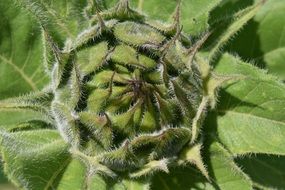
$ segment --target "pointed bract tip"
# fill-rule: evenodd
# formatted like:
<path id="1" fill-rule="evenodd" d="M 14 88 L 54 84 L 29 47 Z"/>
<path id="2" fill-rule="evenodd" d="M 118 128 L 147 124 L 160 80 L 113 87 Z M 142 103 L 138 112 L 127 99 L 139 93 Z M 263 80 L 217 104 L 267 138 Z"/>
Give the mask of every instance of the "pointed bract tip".
<path id="1" fill-rule="evenodd" d="M 125 9 L 129 9 L 130 8 L 129 5 L 129 0 L 119 0 L 118 4 L 117 2 L 117 7 L 119 7 Z"/>
<path id="2" fill-rule="evenodd" d="M 59 60 L 60 62 L 60 50 L 57 44 L 53 39 L 51 35 L 50 35 L 48 31 L 45 27 L 46 26 L 41 25 L 44 36 L 46 41 L 47 41 L 48 45 L 51 49 L 54 55 L 58 62 Z"/>
<path id="3" fill-rule="evenodd" d="M 179 31 L 180 26 L 181 10 L 181 0 L 179 0 L 177 3 L 175 10 L 173 14 L 173 16 L 174 24 L 173 24 L 176 30 Z"/>
<path id="4" fill-rule="evenodd" d="M 185 149 L 181 156 L 182 160 L 181 164 L 182 163 L 185 164 L 189 163 L 195 165 L 203 175 L 206 179 L 210 181 L 210 177 L 207 169 L 202 158 L 201 152 L 202 146 L 202 144 L 198 143 L 199 144 L 189 146 L 187 149 Z"/>
<path id="5" fill-rule="evenodd" d="M 181 26 L 179 30 L 177 30 L 176 34 L 166 43 L 161 47 L 161 51 L 163 56 L 161 57 L 164 57 L 167 51 L 171 46 L 173 44 L 174 44 L 177 39 L 178 39 L 182 32 L 183 28 L 183 26 Z"/>
<path id="6" fill-rule="evenodd" d="M 181 0 L 179 0 L 177 3 L 174 13 L 173 17 L 175 21 L 176 20 L 179 20 L 181 15 Z"/>
<path id="7" fill-rule="evenodd" d="M 198 42 L 197 40 L 194 45 L 187 50 L 187 54 L 193 54 L 197 52 L 207 40 L 213 32 L 214 31 L 208 31 L 204 33 L 204 36 L 203 34 L 200 40 L 199 38 Z"/>
<path id="8" fill-rule="evenodd" d="M 261 0 L 260 3 L 262 5 L 263 5 L 268 1 L 266 0 Z"/>
<path id="9" fill-rule="evenodd" d="M 101 30 L 106 28 L 106 26 L 103 19 L 100 14 L 99 11 L 100 13 L 99 9 L 96 8 L 96 15 L 98 19 L 100 27 Z"/>

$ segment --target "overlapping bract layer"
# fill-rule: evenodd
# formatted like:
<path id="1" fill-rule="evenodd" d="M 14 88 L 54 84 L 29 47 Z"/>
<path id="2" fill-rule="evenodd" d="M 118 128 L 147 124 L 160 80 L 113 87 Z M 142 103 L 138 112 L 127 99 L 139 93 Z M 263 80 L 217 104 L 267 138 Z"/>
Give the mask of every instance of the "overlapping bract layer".
<path id="1" fill-rule="evenodd" d="M 161 23 L 149 22 L 144 16 L 130 8 L 127 1 L 120 1 L 115 8 L 101 12 L 96 11 L 91 26 L 78 35 L 76 39 L 67 42 L 65 47 L 61 52 L 54 48 L 57 60 L 52 70 L 54 98 L 51 109 L 61 135 L 72 147 L 74 154 L 84 161 L 91 160 L 101 173 L 113 176 L 118 172 L 131 172 L 130 176 L 135 177 L 150 174 L 157 170 L 167 171 L 167 165 L 178 165 L 189 161 L 195 162 L 203 173 L 207 175 L 202 162 L 199 149 L 193 154 L 195 158 L 189 157 L 178 163 L 180 153 L 194 146 L 199 147 L 195 144 L 200 126 L 211 98 L 214 102 L 215 83 L 209 88 L 208 84 L 214 80 L 207 64 L 197 64 L 193 57 L 208 35 L 194 45 L 182 34 L 179 22 L 179 5 L 177 8 L 173 25 L 165 26 Z"/>

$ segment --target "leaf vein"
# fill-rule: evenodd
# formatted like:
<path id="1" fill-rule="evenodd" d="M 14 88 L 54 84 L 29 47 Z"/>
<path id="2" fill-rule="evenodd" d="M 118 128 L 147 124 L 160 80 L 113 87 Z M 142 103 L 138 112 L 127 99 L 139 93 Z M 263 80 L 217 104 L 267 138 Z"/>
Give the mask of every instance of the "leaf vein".
<path id="1" fill-rule="evenodd" d="M 28 75 L 14 63 L 10 60 L 9 60 L 4 56 L 0 54 L 0 59 L 5 62 L 13 68 L 26 82 L 32 89 L 33 90 L 38 90 L 37 86 L 36 85 Z"/>

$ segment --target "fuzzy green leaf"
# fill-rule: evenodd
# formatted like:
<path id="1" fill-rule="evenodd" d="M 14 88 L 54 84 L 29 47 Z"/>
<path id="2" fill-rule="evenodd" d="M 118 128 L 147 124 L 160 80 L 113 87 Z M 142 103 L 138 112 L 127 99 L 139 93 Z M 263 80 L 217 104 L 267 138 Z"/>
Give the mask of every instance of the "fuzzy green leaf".
<path id="1" fill-rule="evenodd" d="M 112 185 L 113 187 L 112 183 L 108 184 L 106 180 L 101 176 L 97 174 L 92 173 L 92 171 L 87 169 L 83 163 L 76 159 L 74 159 L 70 161 L 70 162 L 62 173 L 57 185 L 56 190 L 77 190 L 81 189 L 88 190 L 92 190 L 96 189 L 101 190 L 108 190 Z"/>
<path id="2" fill-rule="evenodd" d="M 18 5 L 28 12 L 33 18 L 37 20 L 37 22 L 51 33 L 56 42 L 62 45 L 66 41 L 66 37 L 71 38 L 75 37 L 82 27 L 88 24 L 84 20 L 84 16 L 83 12 L 85 7 L 87 4 L 85 0 L 81 1 L 77 0 L 66 1 L 46 0 L 14 0 L 16 3 Z"/>
<path id="3" fill-rule="evenodd" d="M 170 190 L 174 189 L 176 190 L 195 189 L 199 189 L 214 190 L 215 188 L 203 177 L 199 171 L 194 169 L 190 167 L 186 167 L 182 168 L 178 168 L 170 169 L 169 174 L 165 173 L 160 173 L 154 176 L 153 180 L 152 181 L 152 190 L 159 190 L 163 189 L 166 190 Z"/>
<path id="4" fill-rule="evenodd" d="M 194 169 L 192 165 L 182 168 L 178 168 L 170 169 L 169 174 L 162 173 L 154 176 L 153 181 L 153 190 L 158 190 L 162 188 L 168 190 L 176 189 L 179 190 L 192 189 L 190 188 L 199 189 L 204 189 L 208 190 L 217 189 L 230 189 L 237 190 L 242 189 L 247 190 L 251 189 L 251 183 L 247 176 L 242 173 L 240 169 L 236 166 L 229 153 L 222 147 L 217 143 L 215 142 L 210 145 L 210 147 L 206 147 L 208 155 L 212 155 L 208 159 L 206 163 L 208 170 L 210 173 L 210 181 L 207 181 L 207 179 L 201 175 L 201 173 Z"/>
<path id="5" fill-rule="evenodd" d="M 115 183 L 112 179 L 101 176 L 103 175 L 95 174 L 93 169 L 88 169 L 86 168 L 83 163 L 78 160 L 74 159 L 73 159 L 68 166 L 67 166 L 65 171 L 64 171 L 60 180 L 57 187 L 57 190 L 77 190 L 81 189 L 92 190 L 96 189 L 97 190 L 149 190 L 149 186 L 147 182 L 131 180 L 124 179 L 117 183 Z"/>
<path id="6" fill-rule="evenodd" d="M 45 85 L 49 78 L 45 74 L 43 66 L 41 63 L 43 50 L 41 40 L 40 28 L 36 26 L 35 21 L 25 11 L 18 8 L 10 1 L 1 1 L 0 4 L 0 99 L 1 99 L 41 89 Z"/>
<path id="7" fill-rule="evenodd" d="M 150 184 L 144 181 L 127 180 L 122 180 L 122 182 L 118 184 L 113 187 L 113 190 L 150 190 Z"/>
<path id="8" fill-rule="evenodd" d="M 46 93 L 39 92 L 37 93 L 32 93 L 22 96 L 14 98 L 10 98 L 5 100 L 0 101 L 0 129 L 10 131 L 8 130 L 23 128 L 40 127 L 44 124 L 53 123 L 53 122 L 48 113 L 46 106 L 51 97 L 50 98 L 50 94 Z M 41 122 L 42 124 L 38 123 Z"/>
<path id="9" fill-rule="evenodd" d="M 219 143 L 215 142 L 210 145 L 209 151 L 210 157 L 209 164 L 208 169 L 209 167 L 210 174 L 213 178 L 211 179 L 215 185 L 219 187 L 218 189 L 225 189 L 238 190 L 242 189 L 244 190 L 248 190 L 252 189 L 252 185 L 251 181 L 238 167 L 234 162 L 231 156 Z"/>
<path id="10" fill-rule="evenodd" d="M 67 189 L 72 190 L 81 189 L 83 186 L 85 180 L 87 183 L 86 177 L 87 177 L 86 173 L 86 169 L 82 163 L 78 160 L 73 159 L 65 169 L 65 171 L 63 171 L 62 176 L 58 184 L 57 189 L 58 190 L 63 190 Z"/>
<path id="11" fill-rule="evenodd" d="M 247 173 L 256 185 L 257 187 L 261 185 L 267 188 L 274 189 L 284 189 L 285 185 L 285 167 L 284 163 L 285 161 L 285 157 L 283 156 L 274 156 L 270 155 L 258 154 L 259 155 L 255 155 L 238 158 L 236 160 L 238 164 L 242 167 L 244 172 Z"/>
<path id="12" fill-rule="evenodd" d="M 243 27 L 249 20 L 253 18 L 260 9 L 260 8 L 263 4 L 262 0 L 261 2 L 255 5 L 246 8 L 241 10 L 230 17 L 226 22 L 229 22 L 227 26 L 223 26 L 226 24 L 223 22 L 219 22 L 215 24 L 214 25 L 214 29 L 218 29 L 218 34 L 222 28 L 226 27 L 226 29 L 222 31 L 220 35 L 218 37 L 214 36 L 218 40 L 214 40 L 214 42 L 211 48 L 210 47 L 209 60 L 210 60 L 214 59 L 225 44 Z"/>
<path id="13" fill-rule="evenodd" d="M 10 130 L 14 128 L 19 128 L 21 127 L 16 125 L 22 123 L 27 123 L 33 121 L 37 121 L 41 120 L 47 122 L 48 122 L 48 118 L 44 115 L 42 113 L 27 109 L 4 109 L 0 108 L 0 127 L 1 129 Z"/>
<path id="14" fill-rule="evenodd" d="M 269 1 L 259 12 L 254 19 L 254 22 L 257 22 L 259 26 L 258 27 L 257 32 L 258 36 L 251 39 L 251 44 L 253 40 L 258 40 L 260 45 L 257 49 L 259 48 L 263 53 L 263 55 L 251 55 L 251 57 L 257 58 L 257 62 L 258 60 L 263 59 L 270 73 L 274 74 L 278 76 L 283 80 L 285 80 L 285 66 L 284 62 L 285 50 L 285 28 L 284 30 L 285 24 L 285 2 L 281 0 L 277 0 L 273 1 Z M 252 51 L 256 51 L 254 50 L 256 46 L 252 47 Z"/>
<path id="15" fill-rule="evenodd" d="M 43 189 L 49 189 L 57 185 L 58 178 L 61 172 L 69 161 L 70 157 L 67 150 L 67 146 L 55 130 L 30 130 L 32 131 L 17 132 L 13 133 L 1 132 L 1 144 L 2 156 L 5 162 L 4 169 L 10 180 L 18 186 L 24 189 L 34 190 Z"/>
<path id="16" fill-rule="evenodd" d="M 275 75 L 279 77 L 280 79 L 285 80 L 285 66 L 284 62 L 285 56 L 285 45 L 281 48 L 276 48 L 276 49 L 266 53 L 265 55 L 264 53 L 264 60 L 266 64 L 267 68 L 269 72 L 270 73 Z M 285 25 L 284 26 L 285 28 Z M 284 34 L 285 36 L 285 33 Z"/>
<path id="17" fill-rule="evenodd" d="M 183 1 L 182 2 L 182 8 L 181 21 L 185 31 L 190 34 L 193 35 L 200 35 L 202 31 L 203 32 L 207 30 L 209 26 L 208 27 L 209 12 L 222 1 L 220 0 L 210 0 L 212 1 L 206 0 L 198 0 L 200 1 L 194 0 L 185 0 Z"/>
<path id="18" fill-rule="evenodd" d="M 228 47 L 232 51 L 237 52 L 242 58 L 252 60 L 259 66 L 268 69 L 270 73 L 274 74 L 279 77 L 283 80 L 285 80 L 285 66 L 284 62 L 285 50 L 285 29 L 284 31 L 285 23 L 285 1 L 281 0 L 275 0 L 271 1 L 267 1 L 264 5 L 256 15 L 253 20 L 249 22 L 241 32 L 232 42 Z M 232 3 L 235 1 L 236 7 L 240 7 L 240 3 L 244 2 L 243 0 L 229 0 L 228 4 Z M 223 10 L 229 10 L 231 7 L 223 7 Z"/>
<path id="19" fill-rule="evenodd" d="M 215 69 L 216 72 L 228 75 L 233 74 L 239 79 L 225 86 L 224 87 L 221 93 L 220 104 L 217 109 L 217 121 L 211 121 L 209 128 L 215 128 L 215 123 L 217 123 L 217 134 L 222 143 L 234 154 L 257 153 L 285 154 L 285 90 L 285 86 L 275 78 L 265 74 L 263 71 L 249 64 L 247 64 L 228 54 L 223 55 Z"/>

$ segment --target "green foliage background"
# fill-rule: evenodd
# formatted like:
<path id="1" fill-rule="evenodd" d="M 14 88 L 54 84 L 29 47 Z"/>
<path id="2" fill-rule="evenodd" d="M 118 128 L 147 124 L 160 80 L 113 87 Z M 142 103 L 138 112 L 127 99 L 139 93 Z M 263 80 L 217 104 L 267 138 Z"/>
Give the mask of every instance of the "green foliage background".
<path id="1" fill-rule="evenodd" d="M 153 189 L 177 189 L 181 190 L 193 188 L 198 189 L 249 189 L 253 186 L 258 189 L 285 189 L 285 86 L 281 81 L 285 81 L 285 0 L 268 0 L 253 19 L 223 48 L 224 53 L 214 59 L 213 64 L 214 69 L 217 73 L 228 75 L 246 76 L 250 78 L 225 85 L 221 90 L 217 109 L 209 114 L 203 130 L 206 136 L 210 137 L 206 144 L 205 151 L 206 164 L 212 177 L 213 183 L 209 183 L 194 169 L 182 169 L 171 172 L 171 177 L 165 174 L 157 175 L 153 180 Z M 25 93 L 42 89 L 49 80 L 44 71 L 43 56 L 42 36 L 34 18 L 29 15 L 26 11 L 16 6 L 12 1 L 0 0 L 0 99 L 21 95 Z M 230 19 L 235 12 L 256 2 L 249 0 L 183 0 L 182 5 L 182 23 L 185 31 L 194 39 L 198 38 L 201 33 L 210 28 Z M 62 23 L 68 24 L 68 30 L 64 27 L 61 33 L 54 33 L 60 43 L 64 42 L 62 36 L 69 35 L 72 39 L 82 27 L 80 21 L 69 15 L 80 14 L 76 11 L 85 4 L 85 0 L 59 1 L 52 0 L 44 1 L 37 0 L 45 5 L 46 11 L 55 22 L 53 27 L 63 27 Z M 131 5 L 142 10 L 152 18 L 167 22 L 171 21 L 171 15 L 176 5 L 176 0 L 147 0 L 143 1 L 133 0 Z M 3 110 L 0 114 L 0 126 L 8 125 L 16 115 L 20 120 L 24 114 L 15 112 L 13 116 Z M 44 145 L 53 138 L 58 139 L 51 131 L 47 139 L 37 140 L 37 133 L 32 137 L 27 133 L 27 139 Z M 204 50 L 206 54 L 219 35 L 219 31 L 214 31 L 214 35 L 208 42 Z M 0 189 L 7 189 L 11 188 L 2 173 L 0 171 Z M 59 155 L 55 152 L 55 159 L 63 159 L 59 164 L 64 164 L 65 155 Z M 117 1 L 105 0 L 107 7 L 112 5 Z M 69 170 L 75 170 L 79 163 L 72 163 Z M 24 144 L 19 143 L 19 151 Z M 67 11 L 70 6 L 73 13 Z M 17 134 L 14 134 L 13 138 L 17 139 Z M 19 153 L 16 148 L 15 155 Z M 33 112 L 30 117 L 35 117 Z M 210 153 L 214 158 L 209 158 Z M 229 27 L 226 23 L 223 27 Z M 59 146 L 65 146 L 59 142 Z M 54 164 L 54 168 L 60 167 Z"/>

